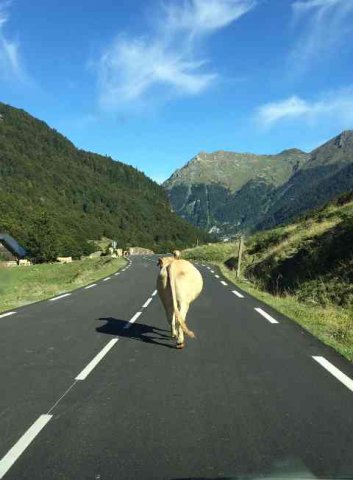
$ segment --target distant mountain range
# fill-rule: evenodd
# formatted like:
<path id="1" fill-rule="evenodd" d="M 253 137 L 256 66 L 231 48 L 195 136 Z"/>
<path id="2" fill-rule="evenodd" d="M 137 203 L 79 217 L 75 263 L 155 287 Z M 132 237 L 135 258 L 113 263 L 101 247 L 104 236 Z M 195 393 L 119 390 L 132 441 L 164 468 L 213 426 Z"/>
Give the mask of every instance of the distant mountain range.
<path id="1" fill-rule="evenodd" d="M 163 185 L 167 192 L 174 211 L 195 225 L 210 232 L 217 233 L 220 237 L 227 238 L 238 232 L 251 232 L 275 226 L 289 221 L 308 210 L 322 205 L 344 192 L 353 190 L 353 131 L 346 131 L 309 153 L 296 149 L 286 150 L 276 155 L 266 155 L 244 154 L 221 151 L 210 153 L 201 152 L 183 167 L 175 172 Z"/>
<path id="2" fill-rule="evenodd" d="M 156 251 L 167 251 L 207 240 L 208 235 L 186 222 L 171 211 L 167 196 L 162 187 L 134 168 L 111 158 L 77 149 L 69 140 L 44 123 L 22 110 L 0 103 L 0 232 L 10 234 L 26 248 L 38 224 L 38 218 L 44 214 L 51 224 L 47 227 L 58 242 L 60 255 L 79 255 L 86 252 L 87 240 L 98 240 L 103 236 L 117 240 L 119 246 L 124 248 L 133 245 L 148 247 Z"/>

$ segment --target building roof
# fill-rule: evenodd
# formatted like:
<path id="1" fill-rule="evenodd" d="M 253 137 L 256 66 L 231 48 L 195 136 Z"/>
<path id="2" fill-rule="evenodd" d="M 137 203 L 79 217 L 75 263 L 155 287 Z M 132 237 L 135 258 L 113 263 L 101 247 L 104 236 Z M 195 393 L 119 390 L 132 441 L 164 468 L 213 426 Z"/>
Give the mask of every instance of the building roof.
<path id="1" fill-rule="evenodd" d="M 4 244 L 8 250 L 18 257 L 21 258 L 25 256 L 27 252 L 24 248 L 20 246 L 16 240 L 8 234 L 0 232 L 0 242 Z"/>

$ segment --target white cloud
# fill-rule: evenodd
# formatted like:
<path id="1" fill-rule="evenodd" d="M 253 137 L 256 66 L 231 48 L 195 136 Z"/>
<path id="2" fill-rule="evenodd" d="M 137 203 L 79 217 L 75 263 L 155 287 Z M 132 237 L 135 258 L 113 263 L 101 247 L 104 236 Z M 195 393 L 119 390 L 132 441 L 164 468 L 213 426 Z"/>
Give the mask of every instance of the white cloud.
<path id="1" fill-rule="evenodd" d="M 353 0 L 299 0 L 292 3 L 295 25 L 300 28 L 299 36 L 290 56 L 291 64 L 295 66 L 300 70 L 307 69 L 312 64 L 313 60 L 318 60 L 342 45 L 344 40 L 352 43 L 353 21 Z"/>
<path id="2" fill-rule="evenodd" d="M 300 120 L 315 125 L 318 123 L 325 121 L 337 122 L 337 127 L 344 128 L 353 128 L 353 87 L 330 93 L 317 100 L 311 101 L 303 99 L 297 96 L 293 96 L 281 101 L 269 103 L 259 107 L 256 113 L 256 120 L 261 127 L 269 128 L 280 122 L 292 120 Z"/>
<path id="3" fill-rule="evenodd" d="M 98 63 L 98 70 L 100 93 L 100 104 L 105 108 L 115 109 L 122 105 L 146 99 L 148 92 L 153 98 L 157 93 L 184 95 L 196 95 L 208 88 L 217 78 L 217 74 L 206 69 L 207 62 L 199 56 L 199 49 L 206 36 L 226 26 L 235 21 L 255 6 L 257 0 L 185 0 L 177 1 L 173 0 L 164 4 L 153 27 L 153 32 L 151 36 L 129 38 L 120 36 L 104 51 Z"/>
<path id="4" fill-rule="evenodd" d="M 19 52 L 19 45 L 14 41 L 8 38 L 4 31 L 9 18 L 8 13 L 8 8 L 11 3 L 7 1 L 3 2 L 0 1 L 0 78 L 10 79 L 11 80 L 15 79 L 23 81 L 24 77 L 24 73 L 20 63 Z"/>
<path id="5" fill-rule="evenodd" d="M 169 29 L 180 30 L 185 30 L 192 34 L 200 35 L 211 32 L 224 27 L 236 20 L 253 8 L 256 4 L 256 0 L 189 0 L 189 1 L 169 3 L 165 8 L 166 14 L 166 21 Z"/>

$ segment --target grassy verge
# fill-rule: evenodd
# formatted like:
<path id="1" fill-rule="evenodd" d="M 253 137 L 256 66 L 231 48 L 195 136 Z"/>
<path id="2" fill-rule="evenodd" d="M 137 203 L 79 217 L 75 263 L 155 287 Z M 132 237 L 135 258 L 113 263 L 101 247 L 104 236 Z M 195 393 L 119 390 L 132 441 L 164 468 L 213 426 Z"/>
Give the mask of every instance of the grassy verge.
<path id="1" fill-rule="evenodd" d="M 279 295 L 270 293 L 262 289 L 261 283 L 257 283 L 255 279 L 251 281 L 245 278 L 237 279 L 234 271 L 227 268 L 224 263 L 228 259 L 233 256 L 236 251 L 236 244 L 212 244 L 214 245 L 203 246 L 192 249 L 186 250 L 182 253 L 183 258 L 193 260 L 211 263 L 219 267 L 223 275 L 230 281 L 252 295 L 298 323 L 324 343 L 332 347 L 349 360 L 353 362 L 353 312 L 350 307 L 346 308 L 341 307 L 333 303 L 328 303 L 321 305 L 308 301 L 304 302 L 299 299 L 297 295 L 285 293 Z"/>
<path id="2" fill-rule="evenodd" d="M 0 313 L 24 305 L 51 297 L 86 285 L 110 274 L 121 268 L 126 264 L 126 260 L 122 258 L 99 257 L 101 258 L 87 259 L 73 262 L 69 264 L 46 264 L 27 267 L 6 268 L 0 269 Z"/>

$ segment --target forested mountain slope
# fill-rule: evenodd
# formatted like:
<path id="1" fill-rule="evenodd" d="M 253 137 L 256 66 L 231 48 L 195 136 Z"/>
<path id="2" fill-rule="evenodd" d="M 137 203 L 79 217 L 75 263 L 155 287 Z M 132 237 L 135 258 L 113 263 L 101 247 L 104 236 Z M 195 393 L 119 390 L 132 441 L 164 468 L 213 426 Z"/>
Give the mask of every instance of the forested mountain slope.
<path id="1" fill-rule="evenodd" d="M 130 244 L 145 246 L 158 251 L 195 243 L 197 238 L 201 241 L 208 237 L 172 212 L 164 189 L 132 167 L 106 157 L 78 149 L 62 135 L 22 110 L 0 103 L 0 231 L 7 231 L 25 246 L 31 243 L 31 239 L 43 225 L 49 235 L 55 237 L 59 254 L 68 255 L 82 253 L 90 249 L 86 241 L 90 239 L 95 240 L 103 236 L 115 239 L 124 247 Z"/>

